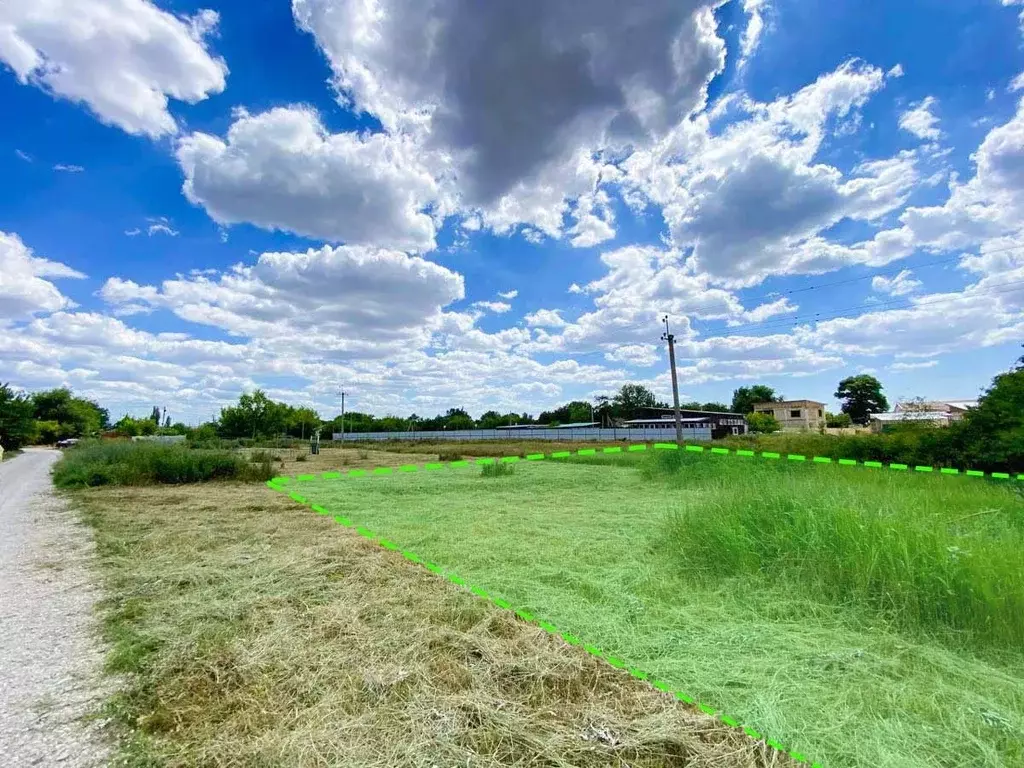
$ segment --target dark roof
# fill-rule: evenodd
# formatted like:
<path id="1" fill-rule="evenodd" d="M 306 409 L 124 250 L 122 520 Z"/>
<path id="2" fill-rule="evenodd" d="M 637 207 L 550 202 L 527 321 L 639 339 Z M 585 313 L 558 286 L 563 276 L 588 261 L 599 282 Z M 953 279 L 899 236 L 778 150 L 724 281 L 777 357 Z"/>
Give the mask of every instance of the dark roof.
<path id="1" fill-rule="evenodd" d="M 630 424 L 639 423 L 662 423 L 673 424 L 675 420 L 673 419 L 655 418 L 643 418 L 639 419 L 627 420 L 622 423 Z M 684 423 L 695 423 L 708 421 L 706 417 L 683 417 L 679 420 Z"/>

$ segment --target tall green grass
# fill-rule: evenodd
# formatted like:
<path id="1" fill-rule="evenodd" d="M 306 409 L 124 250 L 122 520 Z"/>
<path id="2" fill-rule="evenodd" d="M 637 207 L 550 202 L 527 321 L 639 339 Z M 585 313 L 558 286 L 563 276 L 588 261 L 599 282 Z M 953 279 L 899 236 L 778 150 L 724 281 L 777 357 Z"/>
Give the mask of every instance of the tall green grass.
<path id="1" fill-rule="evenodd" d="M 273 476 L 272 463 L 266 458 L 258 463 L 247 462 L 244 458 L 230 451 L 194 449 L 179 445 L 164 445 L 151 443 L 119 441 L 82 444 L 66 452 L 64 456 L 54 467 L 53 480 L 58 487 L 69 488 L 109 485 L 179 484 L 221 479 L 266 480 Z"/>
<path id="2" fill-rule="evenodd" d="M 981 643 L 1000 649 L 1024 643 L 1024 499 L 1012 490 L 991 488 L 989 481 L 903 475 L 871 469 L 774 463 L 767 460 L 698 456 L 666 451 L 648 457 L 641 469 L 650 482 L 662 478 L 675 492 L 666 540 L 683 572 L 708 580 L 744 575 L 790 585 L 808 596 L 838 604 L 859 604 L 874 609 L 901 629 L 930 631 L 959 645 Z M 703 489 L 699 497 L 677 491 L 695 487 Z"/>

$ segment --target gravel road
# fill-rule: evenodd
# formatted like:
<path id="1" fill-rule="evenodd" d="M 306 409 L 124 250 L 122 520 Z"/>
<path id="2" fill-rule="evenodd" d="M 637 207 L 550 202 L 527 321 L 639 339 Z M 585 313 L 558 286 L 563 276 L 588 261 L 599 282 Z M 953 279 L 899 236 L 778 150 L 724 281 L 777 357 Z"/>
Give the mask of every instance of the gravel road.
<path id="1" fill-rule="evenodd" d="M 14 766 L 101 766 L 108 757 L 108 746 L 97 722 L 84 720 L 101 697 L 102 646 L 96 635 L 93 606 L 98 597 L 87 566 L 94 547 L 90 529 L 76 522 L 63 501 L 54 494 L 48 472 L 61 453 L 51 450 L 30 450 L 0 464 L 0 764 Z"/>

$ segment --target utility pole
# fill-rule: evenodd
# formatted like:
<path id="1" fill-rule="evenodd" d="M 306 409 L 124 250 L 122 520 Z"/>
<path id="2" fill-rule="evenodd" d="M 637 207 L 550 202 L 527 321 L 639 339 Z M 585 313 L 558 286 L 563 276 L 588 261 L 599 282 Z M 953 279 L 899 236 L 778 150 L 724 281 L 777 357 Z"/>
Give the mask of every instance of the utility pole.
<path id="1" fill-rule="evenodd" d="M 343 442 L 345 438 L 344 431 L 345 421 L 344 423 L 345 411 L 345 393 L 343 390 L 339 390 L 341 397 L 341 441 Z"/>
<path id="2" fill-rule="evenodd" d="M 668 342 L 670 364 L 673 395 L 673 401 L 677 444 L 681 446 L 683 442 L 682 435 L 682 426 L 679 399 L 676 367 L 674 347 L 674 335 L 669 331 L 668 314 L 662 319 L 666 327 L 666 331 L 661 338 Z"/>

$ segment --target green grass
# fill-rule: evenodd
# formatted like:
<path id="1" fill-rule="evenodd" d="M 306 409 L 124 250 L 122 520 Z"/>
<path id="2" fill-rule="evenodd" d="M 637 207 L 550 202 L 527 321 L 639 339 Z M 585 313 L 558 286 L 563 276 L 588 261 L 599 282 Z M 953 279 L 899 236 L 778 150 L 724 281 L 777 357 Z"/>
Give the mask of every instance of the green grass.
<path id="1" fill-rule="evenodd" d="M 227 479 L 254 480 L 268 480 L 274 473 L 270 460 L 265 458 L 259 463 L 251 463 L 242 456 L 230 451 L 195 449 L 180 445 L 165 445 L 143 442 L 106 441 L 81 444 L 67 451 L 53 469 L 53 479 L 56 487 L 71 488 L 117 485 L 175 484 Z"/>
<path id="2" fill-rule="evenodd" d="M 898 474 L 891 471 L 664 452 L 641 457 L 625 454 L 520 464 L 514 475 L 491 481 L 472 469 L 302 483 L 302 495 L 461 575 L 468 582 L 552 622 L 828 766 L 885 768 L 974 766 L 993 768 L 1024 765 L 1024 567 L 1024 500 L 1010 488 L 974 478 Z"/>

